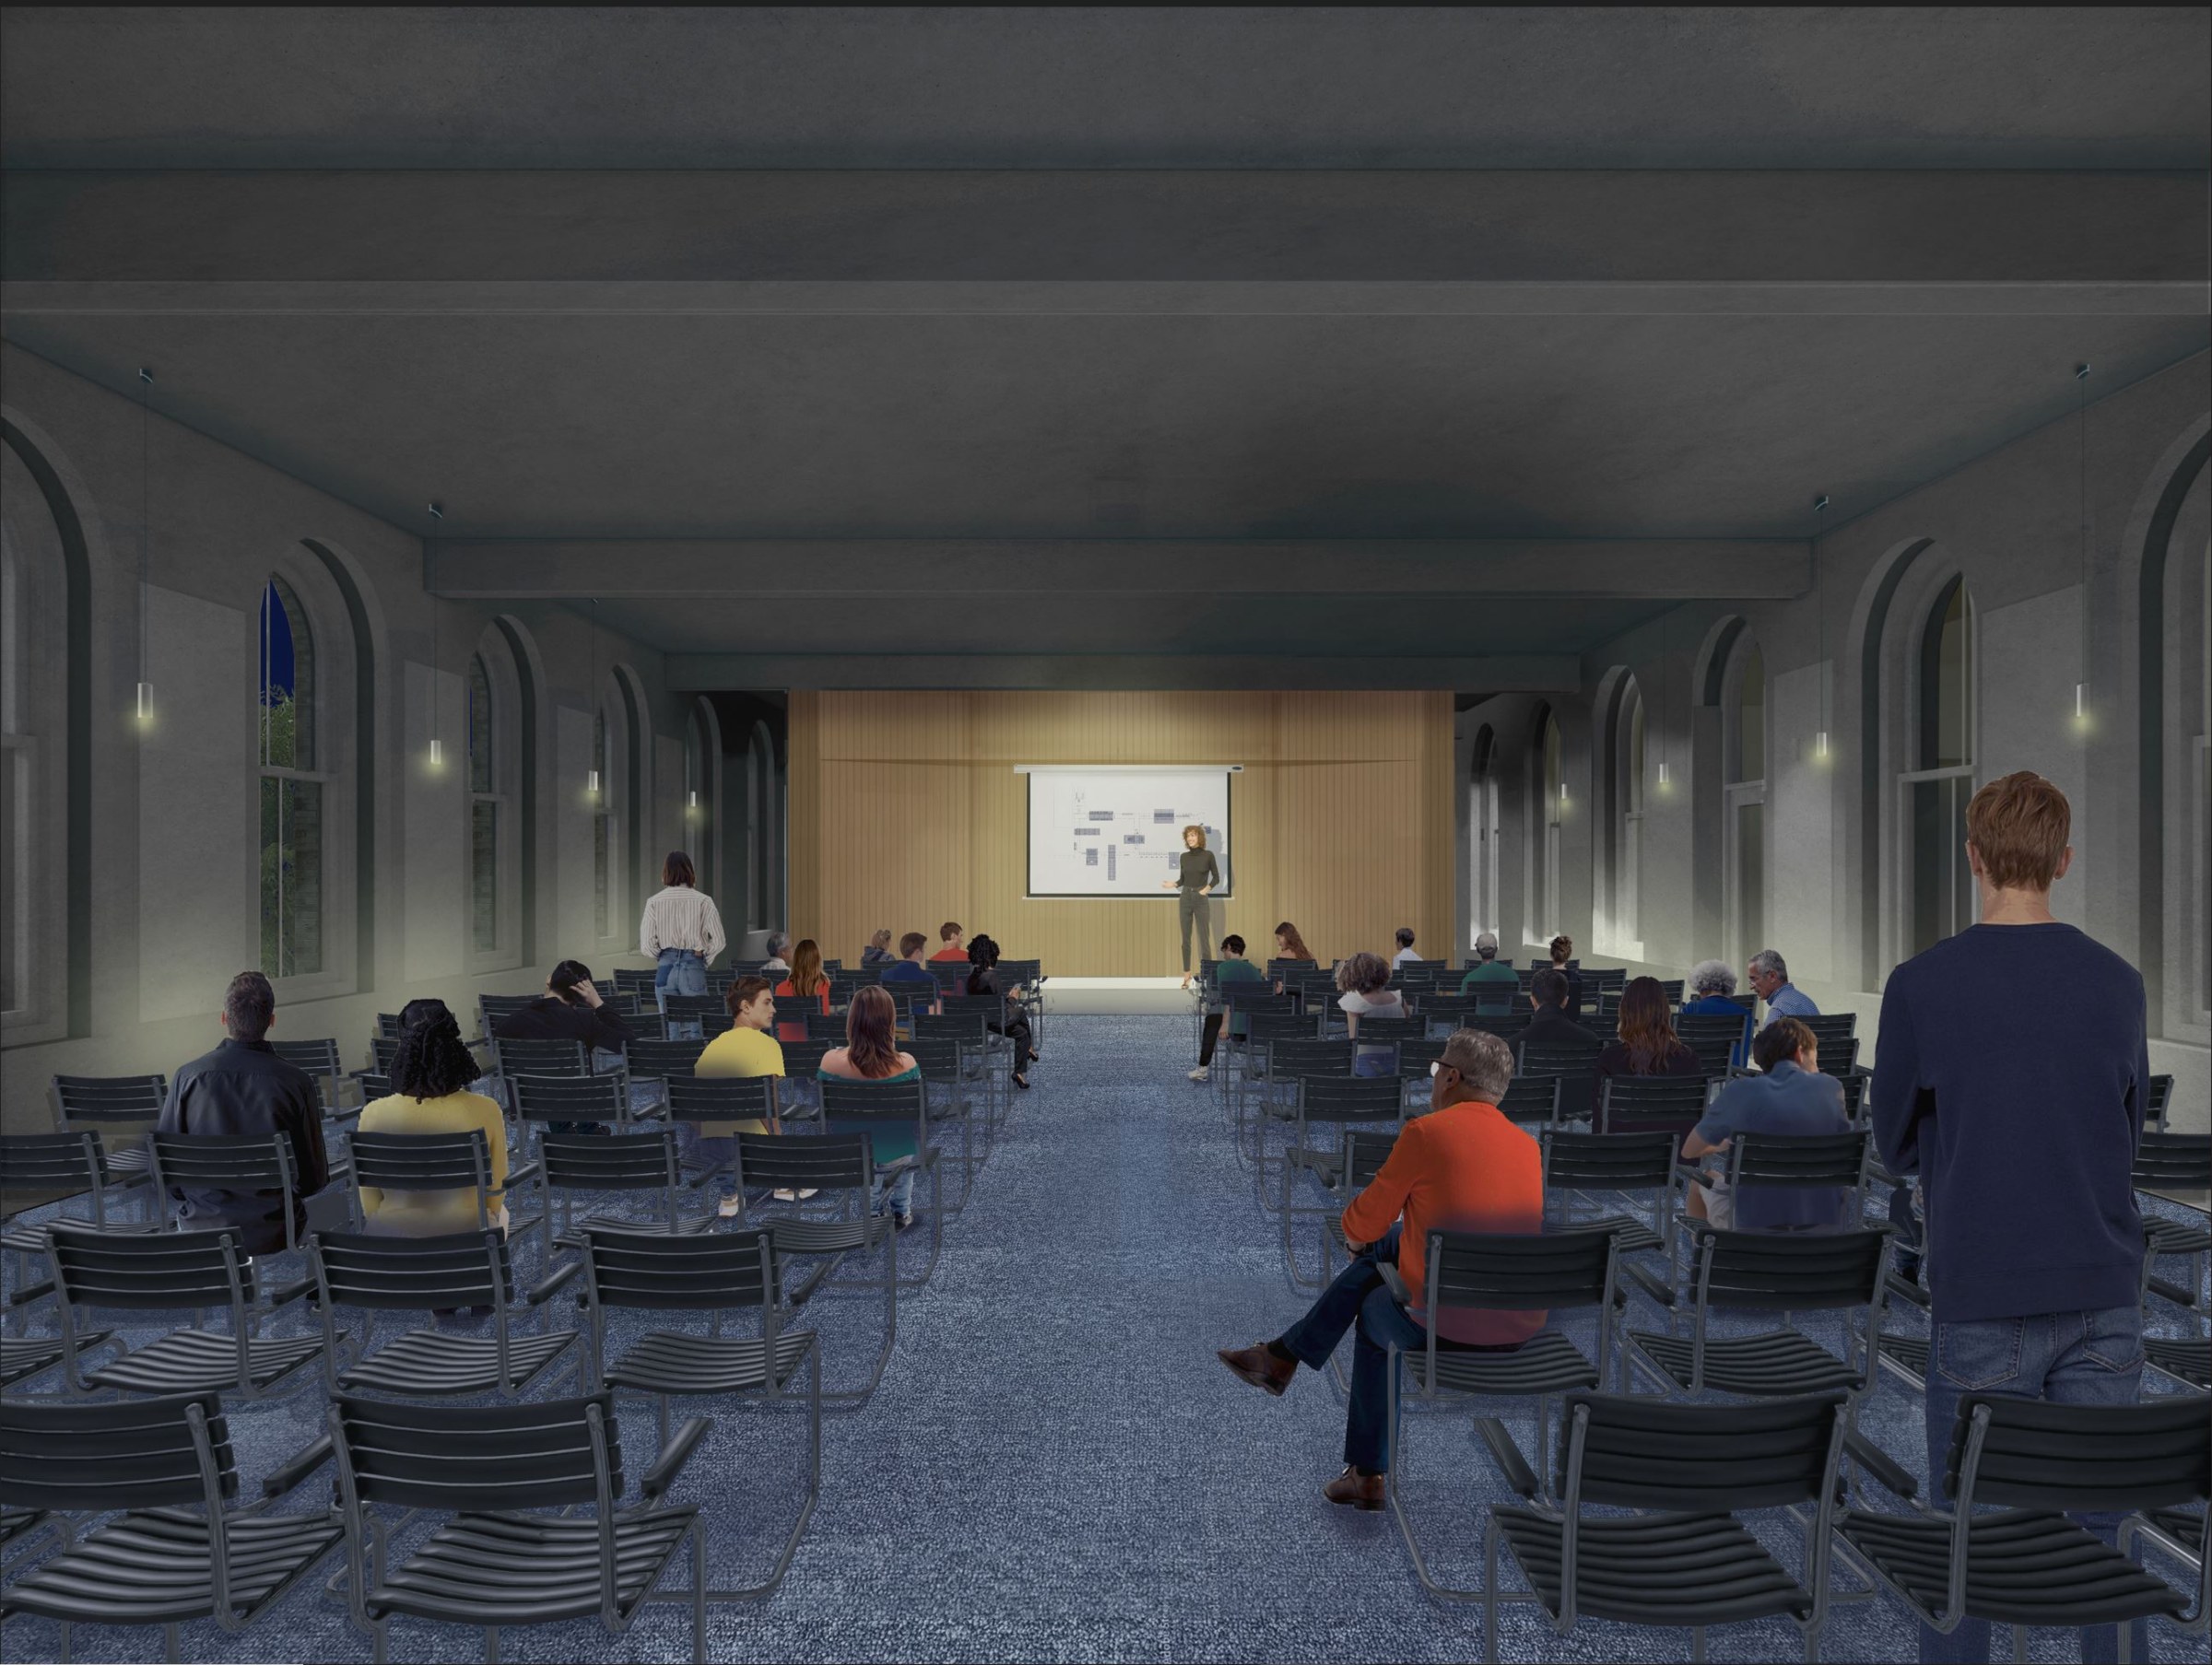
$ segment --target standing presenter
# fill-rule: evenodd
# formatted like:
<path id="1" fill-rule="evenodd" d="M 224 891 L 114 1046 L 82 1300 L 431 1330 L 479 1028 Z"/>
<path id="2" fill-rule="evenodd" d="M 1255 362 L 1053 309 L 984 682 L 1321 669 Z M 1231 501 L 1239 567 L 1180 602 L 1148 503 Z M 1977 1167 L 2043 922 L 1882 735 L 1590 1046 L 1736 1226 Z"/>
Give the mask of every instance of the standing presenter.
<path id="1" fill-rule="evenodd" d="M 1192 942 L 1194 920 L 1202 955 L 1213 940 L 1209 897 L 1211 889 L 1221 881 L 1215 855 L 1206 848 L 1205 829 L 1197 824 L 1182 828 L 1185 849 L 1179 854 L 1179 876 L 1162 882 L 1162 888 L 1178 891 L 1183 989 L 1192 982 Z"/>

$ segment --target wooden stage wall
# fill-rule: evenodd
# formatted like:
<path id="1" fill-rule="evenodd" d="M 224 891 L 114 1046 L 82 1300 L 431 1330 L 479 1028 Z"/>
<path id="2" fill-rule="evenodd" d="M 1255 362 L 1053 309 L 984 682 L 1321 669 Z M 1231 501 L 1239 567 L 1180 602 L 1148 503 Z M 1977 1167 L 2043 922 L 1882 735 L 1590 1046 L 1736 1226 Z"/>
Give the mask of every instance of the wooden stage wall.
<path id="1" fill-rule="evenodd" d="M 1215 937 L 1235 931 L 1265 959 L 1277 920 L 1294 920 L 1322 961 L 1363 948 L 1388 954 L 1394 927 L 1411 924 L 1426 955 L 1447 954 L 1453 909 L 1453 698 L 1449 692 L 1212 692 L 794 691 L 789 707 L 789 877 L 792 931 L 851 965 L 875 927 L 935 932 L 946 919 L 991 932 L 1009 957 L 1041 957 L 1049 974 L 1147 977 L 1179 970 L 1174 899 L 1026 899 L 1027 784 L 1016 764 L 1243 764 L 1231 787 L 1236 896 L 1214 906 Z"/>

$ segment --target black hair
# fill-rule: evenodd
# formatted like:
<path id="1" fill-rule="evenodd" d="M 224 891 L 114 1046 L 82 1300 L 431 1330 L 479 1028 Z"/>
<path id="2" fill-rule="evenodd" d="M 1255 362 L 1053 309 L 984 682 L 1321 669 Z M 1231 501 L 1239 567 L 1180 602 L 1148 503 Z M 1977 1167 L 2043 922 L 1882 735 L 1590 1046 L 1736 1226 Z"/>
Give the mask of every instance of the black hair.
<path id="1" fill-rule="evenodd" d="M 1413 946 L 1416 940 L 1416 933 L 1411 927 L 1399 927 L 1395 932 L 1395 943 L 1399 948 L 1407 948 Z"/>
<path id="2" fill-rule="evenodd" d="M 1532 1003 L 1538 1006 L 1557 1006 L 1567 997 L 1571 986 L 1564 973 L 1553 967 L 1546 967 L 1535 972 L 1530 981 L 1530 993 Z"/>
<path id="3" fill-rule="evenodd" d="M 572 1004 L 582 1003 L 573 996 L 574 990 L 580 985 L 594 981 L 589 967 L 575 959 L 565 959 L 558 964 L 548 976 L 548 986 L 564 1003 Z"/>
<path id="4" fill-rule="evenodd" d="M 434 998 L 410 1001 L 400 1014 L 400 1033 L 390 1076 L 395 1093 L 420 1100 L 442 1096 L 460 1090 L 480 1078 L 482 1072 L 460 1034 L 458 1024 L 444 1002 Z"/>
<path id="5" fill-rule="evenodd" d="M 1246 942 L 1241 935 L 1231 934 L 1222 938 L 1221 947 L 1227 956 L 1232 957 L 1241 957 L 1246 953 Z"/>
<path id="6" fill-rule="evenodd" d="M 994 941 L 985 933 L 979 932 L 968 944 L 968 957 L 972 968 L 967 980 L 970 993 L 982 991 L 979 987 L 981 980 L 1000 959 L 1000 950 Z"/>

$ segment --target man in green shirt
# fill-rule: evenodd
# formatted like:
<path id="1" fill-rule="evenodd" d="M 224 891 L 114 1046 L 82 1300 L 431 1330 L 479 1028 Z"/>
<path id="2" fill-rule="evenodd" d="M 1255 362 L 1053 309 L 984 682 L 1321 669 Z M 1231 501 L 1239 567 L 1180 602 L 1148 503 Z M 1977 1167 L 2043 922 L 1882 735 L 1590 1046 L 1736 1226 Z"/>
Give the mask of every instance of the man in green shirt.
<path id="1" fill-rule="evenodd" d="M 1221 942 L 1221 956 L 1215 972 L 1217 982 L 1265 981 L 1261 970 L 1245 958 L 1246 944 L 1240 935 L 1230 934 Z M 1204 1083 L 1209 1078 L 1210 1063 L 1222 1026 L 1225 1012 L 1209 1012 L 1205 1018 L 1199 1063 L 1187 1076 L 1192 1082 Z M 1230 1025 L 1231 1037 L 1241 1038 L 1247 1031 L 1247 1020 L 1240 1016 Z"/>
<path id="2" fill-rule="evenodd" d="M 1480 995 L 1477 1008 L 1479 1014 L 1500 1015 L 1510 1013 L 1519 979 L 1511 966 L 1498 961 L 1498 941 L 1494 933 L 1486 931 L 1476 937 L 1477 963 L 1468 970 L 1461 985 L 1461 993 L 1475 992 Z M 1479 989 L 1477 985 L 1500 985 L 1491 989 Z"/>

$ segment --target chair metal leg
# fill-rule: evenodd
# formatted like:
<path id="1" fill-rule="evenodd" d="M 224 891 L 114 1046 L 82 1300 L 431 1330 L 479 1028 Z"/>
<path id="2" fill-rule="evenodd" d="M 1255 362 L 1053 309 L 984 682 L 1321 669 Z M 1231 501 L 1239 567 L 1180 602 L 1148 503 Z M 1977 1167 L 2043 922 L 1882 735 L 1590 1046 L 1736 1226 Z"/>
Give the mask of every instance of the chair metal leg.
<path id="1" fill-rule="evenodd" d="M 486 1665 L 499 1665 L 499 1632 L 497 1626 L 486 1626 L 485 1631 L 485 1647 L 484 1655 Z"/>

